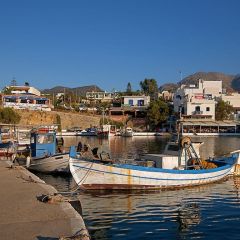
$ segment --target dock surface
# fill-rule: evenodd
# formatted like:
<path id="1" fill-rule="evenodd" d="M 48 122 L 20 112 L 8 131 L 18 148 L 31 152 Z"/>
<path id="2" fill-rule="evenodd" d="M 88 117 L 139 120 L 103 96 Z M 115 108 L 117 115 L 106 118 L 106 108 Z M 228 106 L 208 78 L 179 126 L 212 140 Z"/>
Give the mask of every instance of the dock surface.
<path id="1" fill-rule="evenodd" d="M 77 239 L 89 240 L 89 237 L 83 219 L 74 209 L 69 202 L 47 203 L 43 203 L 36 198 L 44 194 L 51 194 L 56 193 L 56 189 L 49 185 L 27 170 L 22 167 L 15 167 L 11 168 L 7 162 L 0 160 L 0 239 L 32 240 L 35 239 L 39 240 L 56 239 L 65 239 L 64 237 L 72 236 L 78 232 L 82 237 Z"/>

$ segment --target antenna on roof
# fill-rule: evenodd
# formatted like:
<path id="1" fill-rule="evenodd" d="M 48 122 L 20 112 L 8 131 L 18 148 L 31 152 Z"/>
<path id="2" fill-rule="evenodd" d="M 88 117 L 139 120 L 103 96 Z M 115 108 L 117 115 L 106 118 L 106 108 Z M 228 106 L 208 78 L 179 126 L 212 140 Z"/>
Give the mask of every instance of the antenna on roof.
<path id="1" fill-rule="evenodd" d="M 15 76 L 13 76 L 13 80 L 12 78 L 10 85 L 11 83 L 11 86 L 16 86 L 17 84 L 17 82 Z"/>
<path id="2" fill-rule="evenodd" d="M 180 81 L 182 81 L 182 72 L 183 71 L 179 70 L 180 77 Z"/>

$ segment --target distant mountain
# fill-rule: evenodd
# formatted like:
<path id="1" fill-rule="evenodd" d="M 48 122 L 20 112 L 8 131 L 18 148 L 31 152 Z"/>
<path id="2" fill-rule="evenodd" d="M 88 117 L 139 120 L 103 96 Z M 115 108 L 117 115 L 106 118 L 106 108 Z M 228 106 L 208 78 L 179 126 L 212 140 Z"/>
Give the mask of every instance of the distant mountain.
<path id="1" fill-rule="evenodd" d="M 80 96 L 85 96 L 86 94 L 86 92 L 96 91 L 101 92 L 105 92 L 102 89 L 95 85 L 89 85 L 91 86 L 87 86 L 72 88 L 61 86 L 57 86 L 50 89 L 45 89 L 41 91 L 42 93 L 47 94 L 60 93 L 65 91 L 65 93 L 69 93 L 71 92 Z"/>
<path id="2" fill-rule="evenodd" d="M 222 80 L 223 84 L 223 88 L 225 88 L 228 92 L 239 91 L 240 91 L 240 75 L 230 75 L 222 73 L 216 72 L 198 72 L 184 78 L 184 79 L 176 84 L 169 83 L 167 84 L 162 85 L 159 89 L 162 90 L 166 90 L 175 91 L 177 87 L 178 87 L 182 84 L 187 84 L 185 85 L 193 84 L 197 84 L 199 79 L 202 79 L 208 81 L 215 81 Z"/>
<path id="3" fill-rule="evenodd" d="M 165 84 L 161 86 L 160 86 L 159 90 L 160 92 L 164 91 L 175 92 L 176 90 L 179 86 L 178 84 L 172 83 L 167 83 Z"/>

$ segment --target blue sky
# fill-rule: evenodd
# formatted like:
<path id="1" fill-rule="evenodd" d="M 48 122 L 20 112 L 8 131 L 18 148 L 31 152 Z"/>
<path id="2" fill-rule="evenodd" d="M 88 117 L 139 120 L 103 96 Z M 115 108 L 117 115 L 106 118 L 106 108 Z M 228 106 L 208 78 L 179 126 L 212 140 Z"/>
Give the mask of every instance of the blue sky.
<path id="1" fill-rule="evenodd" d="M 177 82 L 180 78 L 179 70 L 184 77 L 199 71 L 217 71 L 229 74 L 240 74 L 240 1 L 236 0 L 109 0 L 14 0 L 0 0 L 0 88 L 7 84 L 15 77 L 18 84 L 22 84 L 26 81 L 40 89 L 49 88 L 59 85 L 73 87 L 90 85 L 95 84 L 106 91 L 117 90 L 125 90 L 129 81 L 134 91 L 139 89 L 139 82 L 147 78 L 155 78 L 159 85 L 169 82 Z"/>

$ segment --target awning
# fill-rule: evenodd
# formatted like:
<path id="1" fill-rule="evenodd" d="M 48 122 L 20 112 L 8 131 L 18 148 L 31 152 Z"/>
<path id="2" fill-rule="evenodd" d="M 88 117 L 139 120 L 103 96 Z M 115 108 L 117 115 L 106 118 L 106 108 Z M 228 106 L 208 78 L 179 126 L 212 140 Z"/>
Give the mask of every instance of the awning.
<path id="1" fill-rule="evenodd" d="M 183 126 L 207 126 L 205 127 L 209 126 L 212 127 L 216 126 L 214 127 L 220 126 L 225 127 L 223 126 L 229 127 L 234 126 L 234 128 L 237 124 L 236 122 L 232 121 L 184 121 L 179 123 Z"/>
<path id="2" fill-rule="evenodd" d="M 34 99 L 33 96 L 22 96 L 18 97 L 21 99 L 25 99 L 28 100 L 26 99 L 33 100 Z"/>
<path id="3" fill-rule="evenodd" d="M 45 98 L 35 98 L 35 100 L 42 100 L 47 101 L 49 99 Z"/>
<path id="4" fill-rule="evenodd" d="M 5 99 L 16 99 L 18 97 L 14 96 L 4 96 Z"/>

